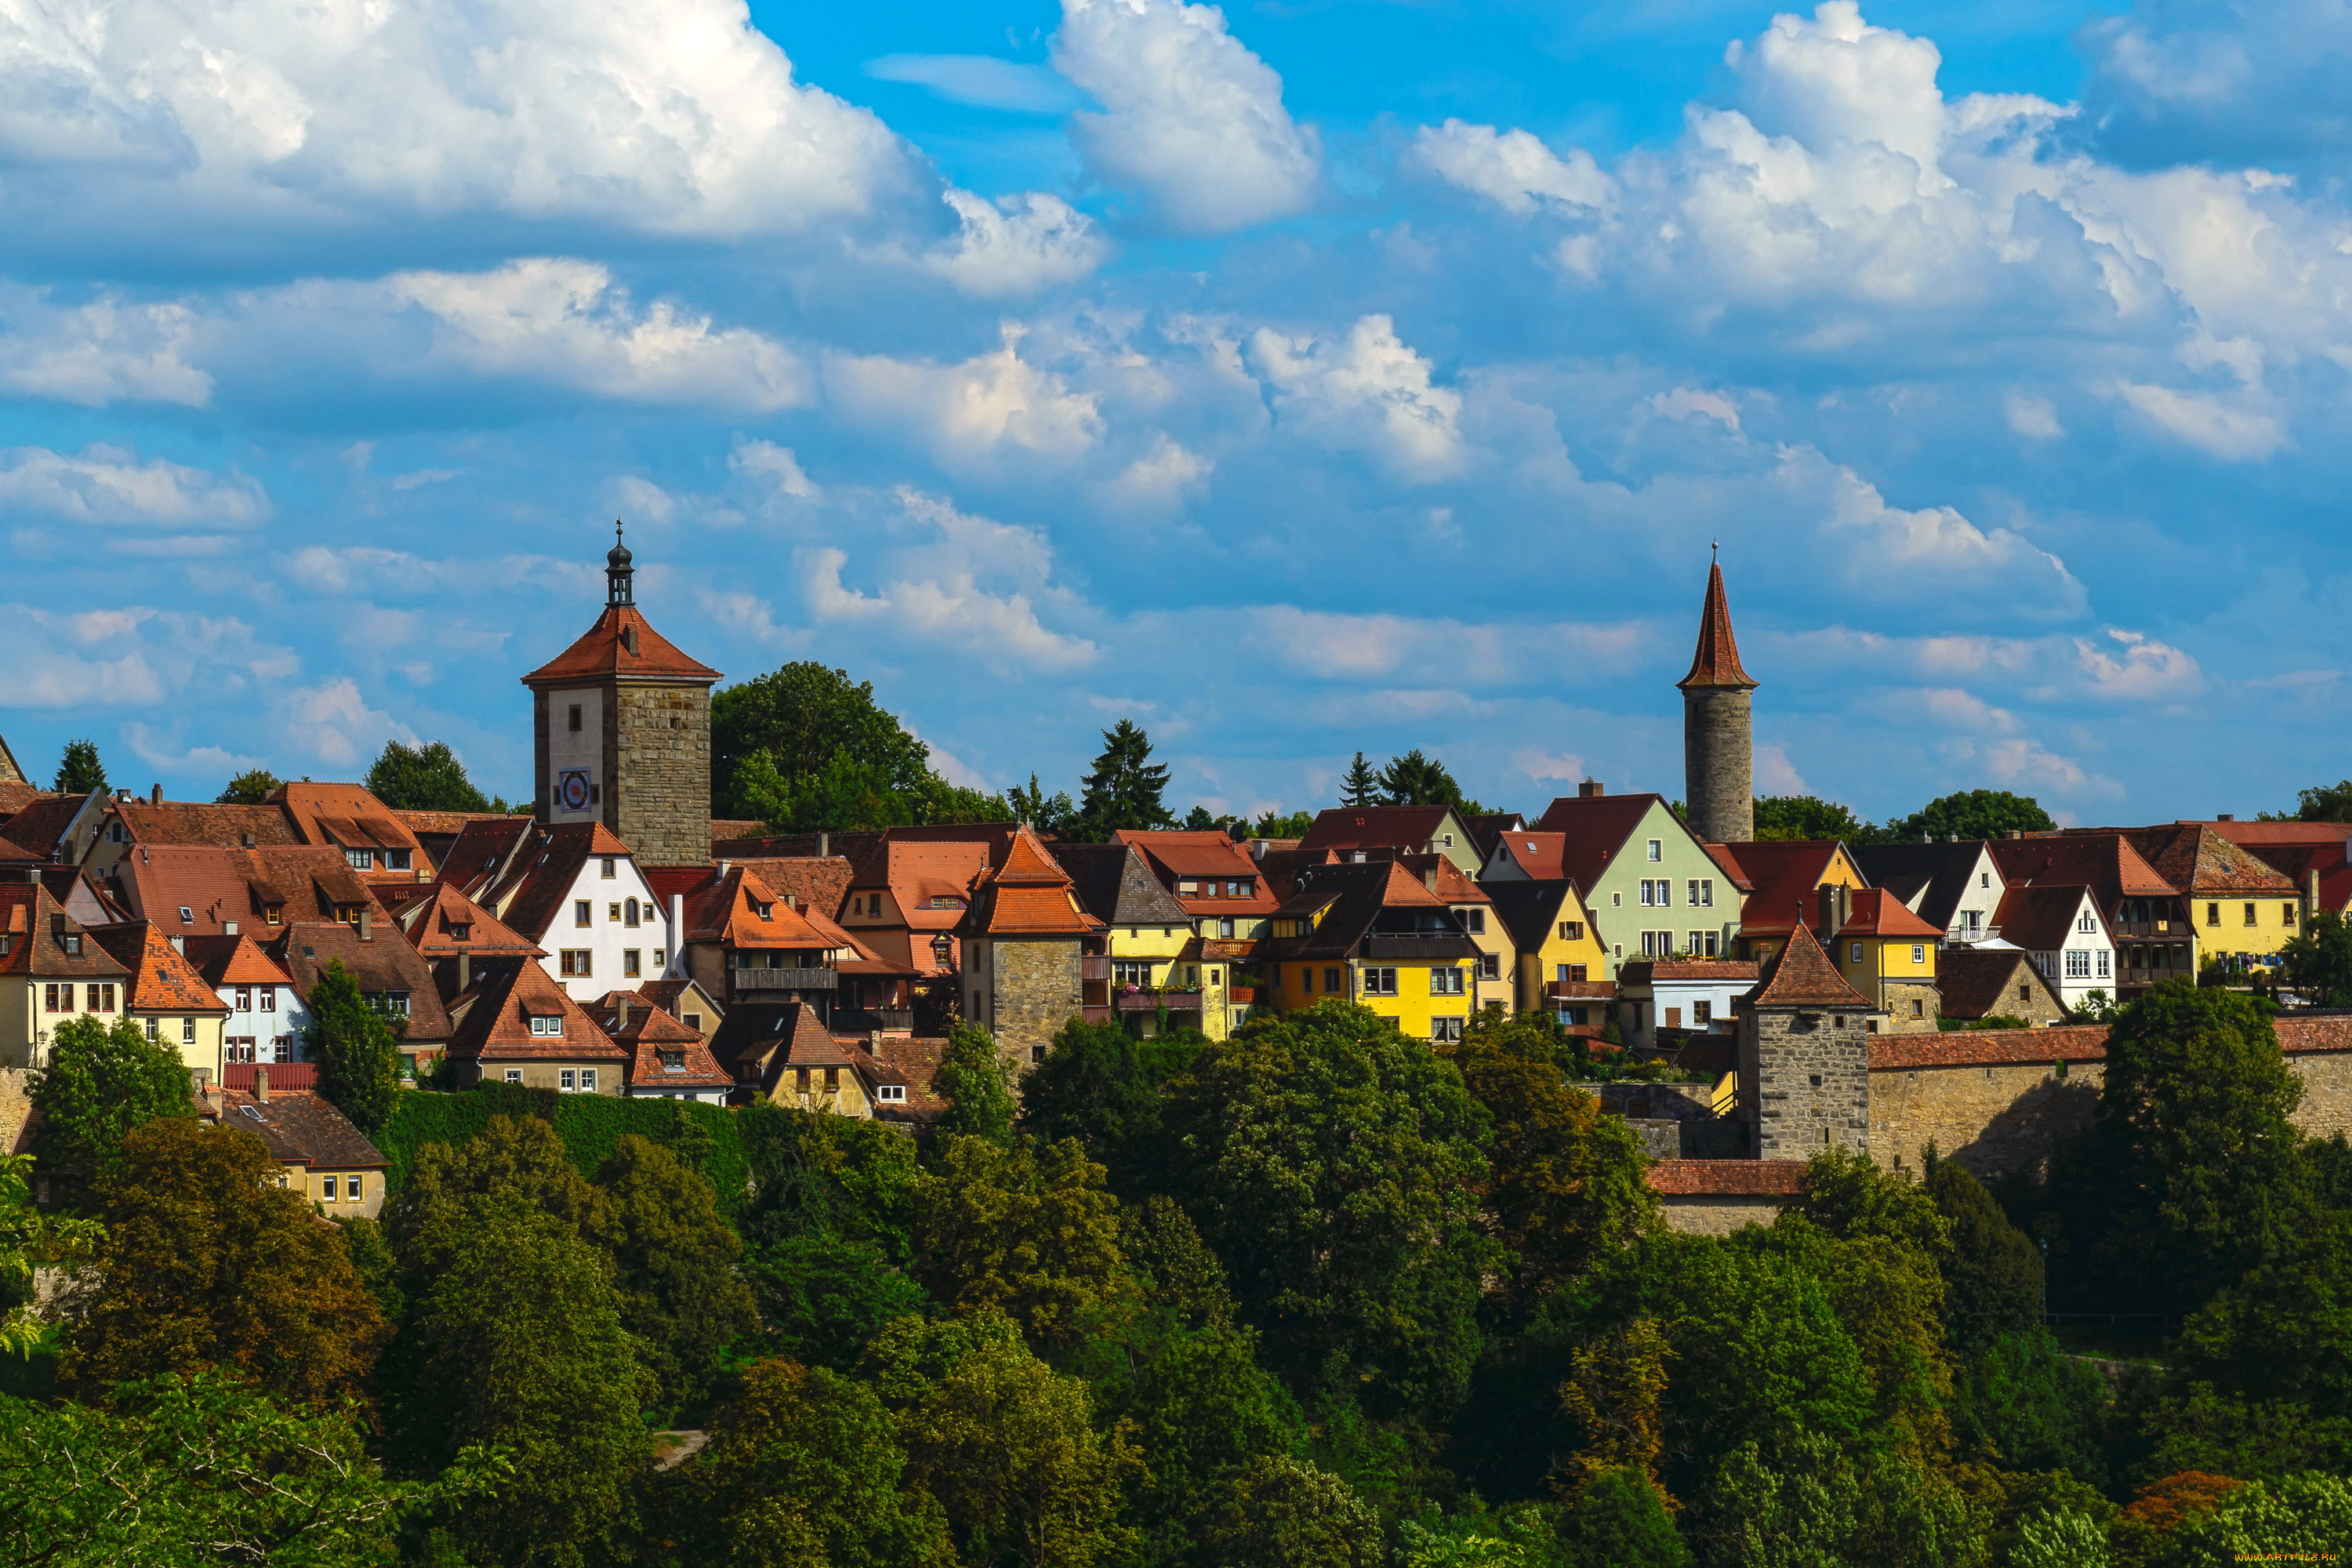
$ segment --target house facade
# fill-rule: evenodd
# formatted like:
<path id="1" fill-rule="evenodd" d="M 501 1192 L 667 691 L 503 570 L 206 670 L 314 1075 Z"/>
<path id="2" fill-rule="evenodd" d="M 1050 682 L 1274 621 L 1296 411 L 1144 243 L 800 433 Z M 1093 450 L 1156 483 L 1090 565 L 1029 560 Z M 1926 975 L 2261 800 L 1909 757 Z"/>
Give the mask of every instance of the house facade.
<path id="1" fill-rule="evenodd" d="M 122 1016 L 123 990 L 130 973 L 37 880 L 0 884 L 0 1066 L 23 1068 L 46 1068 L 52 1034 L 58 1026 L 76 1016 L 91 1016 L 110 1027 Z M 189 1015 L 184 1045 L 202 1049 L 198 1015 Z"/>
<path id="2" fill-rule="evenodd" d="M 1366 806 L 1332 808 L 1320 813 L 1297 847 L 1307 851 L 1331 851 L 1343 863 L 1374 858 L 1379 850 L 1394 855 L 1439 854 L 1448 858 L 1465 876 L 1476 876 L 1485 858 L 1466 823 L 1449 806 Z"/>
<path id="3" fill-rule="evenodd" d="M 1889 891 L 1824 887 L 1816 895 L 1824 906 L 1823 928 L 1835 932 L 1832 944 L 1833 960 L 1849 984 L 1876 1005 L 1879 1032 L 1935 1032 L 1943 1011 L 1937 984 L 1937 964 L 1943 929 L 1919 917 Z"/>
<path id="4" fill-rule="evenodd" d="M 1274 917 L 1260 969 L 1267 983 L 1265 1000 L 1281 1012 L 1295 1011 L 1328 999 L 1354 1002 L 1393 1022 L 1407 1037 L 1440 1044 L 1460 1040 L 1472 1011 L 1472 977 L 1480 954 L 1446 900 L 1394 860 L 1310 867 Z"/>
<path id="5" fill-rule="evenodd" d="M 1999 911 L 2000 944 L 2025 952 L 2069 1011 L 2084 1005 L 2095 991 L 2113 998 L 2116 994 L 2116 950 L 2093 889 L 2060 884 L 2036 884 L 2011 889 Z"/>
<path id="6" fill-rule="evenodd" d="M 1647 956 L 1727 956 L 1741 924 L 1740 894 L 1733 879 L 1656 794 L 1608 796 L 1599 784 L 1588 781 L 1576 796 L 1555 799 L 1535 826 L 1564 835 L 1562 866 L 1583 893 L 1586 908 L 1608 951 L 1609 979 L 1613 981 L 1622 963 Z"/>
<path id="7" fill-rule="evenodd" d="M 1084 1016 L 1084 945 L 1102 936 L 1102 923 L 1081 907 L 1070 879 L 1033 831 L 1024 825 L 1010 834 L 972 888 L 971 903 L 957 931 L 964 963 L 960 983 L 965 1018 L 990 1030 L 1006 1058 L 1024 1066 L 1043 1061 L 1055 1034 L 1072 1018 Z"/>
<path id="8" fill-rule="evenodd" d="M 540 962 L 554 983 L 578 1000 L 670 974 L 674 957 L 669 909 L 629 847 L 599 820 L 544 826 L 531 819 L 513 817 L 472 824 L 455 840 L 440 876 L 519 935 L 545 952 Z"/>
<path id="9" fill-rule="evenodd" d="M 227 1034 L 234 1015 L 182 952 L 149 921 L 93 929 L 90 934 L 127 970 L 121 996 L 122 1015 L 142 1026 L 150 1040 L 176 1047 L 184 1066 L 202 1074 L 202 1082 L 220 1083 L 226 1061 L 256 1059 L 235 1052 L 253 1050 L 252 1036 L 240 1036 L 233 1047 Z"/>
<path id="10" fill-rule="evenodd" d="M 1613 991 L 1608 953 L 1574 884 L 1563 879 L 1541 881 L 1505 880 L 1487 886 L 1491 907 L 1509 935 L 1513 946 L 1515 980 L 1510 1005 L 1517 1012 L 1551 1012 L 1564 1026 L 1599 1026 Z"/>

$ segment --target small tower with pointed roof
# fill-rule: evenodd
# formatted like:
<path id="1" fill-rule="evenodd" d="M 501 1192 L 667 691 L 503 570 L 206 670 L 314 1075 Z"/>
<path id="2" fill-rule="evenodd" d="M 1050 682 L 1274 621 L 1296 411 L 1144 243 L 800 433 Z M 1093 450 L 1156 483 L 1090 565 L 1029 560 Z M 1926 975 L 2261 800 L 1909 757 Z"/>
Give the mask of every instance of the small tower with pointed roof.
<path id="1" fill-rule="evenodd" d="M 1685 703 L 1685 797 L 1688 823 L 1695 836 L 1708 843 L 1740 843 L 1753 839 L 1753 788 L 1750 693 L 1758 685 L 1741 665 L 1732 627 L 1719 563 L 1712 563 L 1691 671 L 1678 683 Z"/>
<path id="2" fill-rule="evenodd" d="M 615 524 L 616 542 L 607 557 L 608 602 L 595 624 L 562 655 L 522 678 L 534 700 L 535 816 L 544 825 L 600 821 L 646 866 L 702 866 L 710 862 L 710 767 L 709 690 L 721 673 L 692 659 L 654 630 L 634 603 L 634 559 Z"/>
<path id="3" fill-rule="evenodd" d="M 1786 944 L 1767 963 L 1753 991 L 1734 1004 L 1737 1017 L 1738 1116 L 1749 1128 L 1754 1158 L 1805 1160 L 1832 1146 L 1869 1152 L 1868 1045 L 1875 1004 L 1857 991 L 1841 973 L 1801 913 Z"/>

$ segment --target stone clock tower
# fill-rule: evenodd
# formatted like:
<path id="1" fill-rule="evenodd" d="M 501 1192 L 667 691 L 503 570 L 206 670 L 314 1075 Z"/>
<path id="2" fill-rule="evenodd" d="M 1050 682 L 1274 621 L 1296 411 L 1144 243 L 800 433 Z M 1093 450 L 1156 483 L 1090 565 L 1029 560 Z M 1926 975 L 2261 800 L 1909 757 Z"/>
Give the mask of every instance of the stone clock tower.
<path id="1" fill-rule="evenodd" d="M 600 821 L 632 849 L 641 867 L 699 866 L 710 863 L 710 763 L 709 691 L 721 673 L 690 658 L 654 630 L 634 604 L 634 562 L 615 523 L 616 543 L 607 556 L 608 604 L 593 627 L 561 656 L 521 679 L 533 693 L 536 818 L 548 825 Z"/>

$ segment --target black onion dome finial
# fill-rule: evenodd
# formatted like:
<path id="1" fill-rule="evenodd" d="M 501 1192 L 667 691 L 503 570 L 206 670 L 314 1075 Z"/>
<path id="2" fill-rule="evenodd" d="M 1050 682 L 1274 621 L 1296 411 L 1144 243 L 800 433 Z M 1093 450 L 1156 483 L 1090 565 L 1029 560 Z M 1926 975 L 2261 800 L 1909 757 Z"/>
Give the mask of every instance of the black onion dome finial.
<path id="1" fill-rule="evenodd" d="M 615 543 L 607 557 L 608 605 L 625 605 L 633 603 L 633 554 L 622 542 L 623 525 L 618 519 L 615 523 Z"/>

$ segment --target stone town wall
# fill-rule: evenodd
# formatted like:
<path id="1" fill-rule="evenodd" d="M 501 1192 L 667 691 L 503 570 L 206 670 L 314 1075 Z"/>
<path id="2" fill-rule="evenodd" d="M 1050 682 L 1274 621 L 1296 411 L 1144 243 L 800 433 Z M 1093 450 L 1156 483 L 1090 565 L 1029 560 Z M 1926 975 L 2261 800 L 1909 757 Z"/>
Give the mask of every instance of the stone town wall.
<path id="1" fill-rule="evenodd" d="M 1738 689 L 1694 688 L 1685 691 L 1686 798 L 1691 830 L 1703 840 L 1713 843 L 1747 842 L 1753 838 L 1753 812 L 1750 692 Z"/>
<path id="2" fill-rule="evenodd" d="M 1914 1033 L 1936 1034 L 1942 1005 L 1940 989 L 1934 981 L 1889 979 L 1880 982 L 1881 1004 L 1887 1018 L 1881 1031 L 1891 1034 Z"/>
<path id="3" fill-rule="evenodd" d="M 703 866 L 710 862 L 710 809 L 711 749 L 708 689 L 691 686 L 621 685 L 614 689 L 606 731 L 607 767 L 604 805 L 605 822 L 645 866 Z"/>
<path id="4" fill-rule="evenodd" d="M 1870 1073 L 1871 1154 L 1884 1167 L 1921 1171 L 1930 1142 L 1941 1156 L 1953 1158 L 1987 1181 L 2023 1167 L 2040 1167 L 2059 1138 L 2087 1126 L 2095 1113 L 2103 1070 L 2101 1061 L 2067 1062 L 2062 1077 L 2057 1063 L 1994 1063 L 1881 1069 Z"/>
<path id="5" fill-rule="evenodd" d="M 2352 1052 L 2329 1051 L 2289 1054 L 2288 1063 L 2304 1083 L 2304 1096 L 2294 1121 L 2306 1135 L 2322 1138 L 2343 1134 L 2352 1138 Z"/>
<path id="6" fill-rule="evenodd" d="M 1671 1228 L 1686 1234 L 1722 1237 L 1750 1225 L 1770 1225 L 1789 1200 L 1781 1197 L 1755 1194 L 1713 1194 L 1664 1197 L 1661 1201 L 1662 1216 Z"/>
<path id="7" fill-rule="evenodd" d="M 0 1155 L 29 1152 L 23 1146 L 25 1131 L 31 1109 L 30 1094 L 34 1074 L 24 1068 L 0 1068 Z"/>
<path id="8" fill-rule="evenodd" d="M 990 968 L 994 1037 L 1003 1055 L 1024 1067 L 1041 1060 L 1054 1035 L 1083 1007 L 1078 943 L 1072 940 L 1025 941 L 999 939 L 991 942 L 993 954 Z"/>
<path id="9" fill-rule="evenodd" d="M 1803 1160 L 1827 1147 L 1843 1146 L 1867 1152 L 1871 1142 L 1866 1014 L 1772 1008 L 1744 1012 L 1740 1030 L 1741 1098 L 1756 1132 L 1753 1147 L 1759 1158 Z"/>

